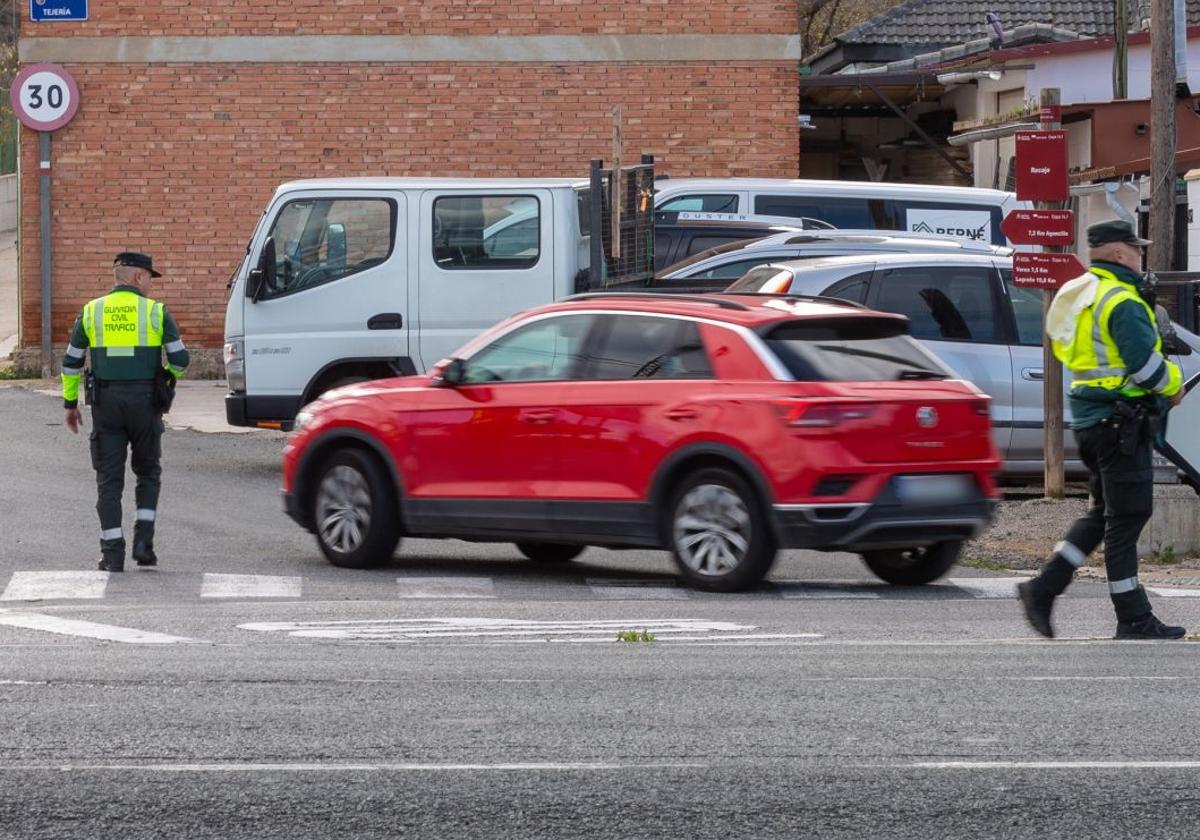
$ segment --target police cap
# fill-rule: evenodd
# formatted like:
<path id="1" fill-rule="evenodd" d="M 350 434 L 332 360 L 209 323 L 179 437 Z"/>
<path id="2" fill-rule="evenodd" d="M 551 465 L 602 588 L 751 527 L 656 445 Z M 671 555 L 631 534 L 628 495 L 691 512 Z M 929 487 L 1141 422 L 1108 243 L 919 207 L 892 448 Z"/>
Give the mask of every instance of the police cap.
<path id="1" fill-rule="evenodd" d="M 1143 247 L 1150 245 L 1150 241 L 1138 237 L 1131 223 L 1121 220 L 1111 220 L 1093 224 L 1087 227 L 1087 238 L 1089 247 L 1096 248 L 1109 243 L 1123 243 Z"/>
<path id="2" fill-rule="evenodd" d="M 128 266 L 143 269 L 149 272 L 153 278 L 161 277 L 162 275 L 153 268 L 152 258 L 148 255 L 136 252 L 122 252 L 117 254 L 114 260 L 114 266 Z"/>

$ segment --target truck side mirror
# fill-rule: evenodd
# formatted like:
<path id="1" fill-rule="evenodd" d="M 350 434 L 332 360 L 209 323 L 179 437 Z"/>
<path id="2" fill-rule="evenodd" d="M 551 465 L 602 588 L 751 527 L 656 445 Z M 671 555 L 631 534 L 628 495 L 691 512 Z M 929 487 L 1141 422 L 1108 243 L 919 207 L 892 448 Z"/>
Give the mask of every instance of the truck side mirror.
<path id="1" fill-rule="evenodd" d="M 346 264 L 347 252 L 347 244 L 346 229 L 344 223 L 332 223 L 327 226 L 326 245 L 326 265 L 337 268 L 344 268 Z"/>
<path id="2" fill-rule="evenodd" d="M 264 244 L 257 266 L 250 271 L 246 291 L 251 302 L 257 302 L 265 290 L 274 286 L 276 278 L 276 251 L 274 239 L 269 237 Z"/>

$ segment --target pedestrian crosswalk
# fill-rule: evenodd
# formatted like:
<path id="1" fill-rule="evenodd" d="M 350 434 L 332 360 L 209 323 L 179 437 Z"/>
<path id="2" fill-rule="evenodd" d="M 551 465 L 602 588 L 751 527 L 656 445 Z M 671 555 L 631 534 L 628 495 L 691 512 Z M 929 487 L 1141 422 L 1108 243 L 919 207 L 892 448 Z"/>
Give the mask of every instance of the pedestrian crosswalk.
<path id="1" fill-rule="evenodd" d="M 333 574 L 319 576 L 170 572 L 142 573 L 135 571 L 117 575 L 94 571 L 29 571 L 12 572 L 0 593 L 0 601 L 13 606 L 47 601 L 144 600 L 149 597 L 169 600 L 237 601 L 318 599 L 323 600 L 356 599 L 411 601 L 529 600 L 533 601 L 678 602 L 757 598 L 780 599 L 789 601 L 990 600 L 1015 598 L 1015 585 L 1029 577 L 1010 575 L 984 577 L 950 577 L 924 587 L 895 587 L 869 580 L 821 581 L 770 581 L 751 592 L 733 595 L 706 592 L 686 587 L 682 582 L 659 578 L 562 578 L 550 582 L 519 577 L 452 576 L 420 574 Z M 1167 597 L 1200 597 L 1200 588 L 1152 587 L 1150 593 Z"/>

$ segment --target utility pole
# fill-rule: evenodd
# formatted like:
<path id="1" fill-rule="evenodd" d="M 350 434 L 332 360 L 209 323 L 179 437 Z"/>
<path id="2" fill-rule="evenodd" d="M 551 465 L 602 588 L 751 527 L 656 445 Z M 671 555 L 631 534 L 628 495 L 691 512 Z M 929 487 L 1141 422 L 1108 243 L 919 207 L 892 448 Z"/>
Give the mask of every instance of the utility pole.
<path id="1" fill-rule="evenodd" d="M 1128 0 L 1114 0 L 1114 46 L 1113 71 L 1113 98 L 1119 100 L 1128 99 L 1128 33 L 1129 27 Z"/>
<path id="2" fill-rule="evenodd" d="M 1151 184 L 1148 233 L 1153 243 L 1149 248 L 1147 269 L 1154 271 L 1171 270 L 1174 241 L 1176 174 L 1176 126 L 1175 117 L 1176 95 L 1175 30 L 1174 4 L 1172 0 L 1152 0 L 1151 11 Z"/>

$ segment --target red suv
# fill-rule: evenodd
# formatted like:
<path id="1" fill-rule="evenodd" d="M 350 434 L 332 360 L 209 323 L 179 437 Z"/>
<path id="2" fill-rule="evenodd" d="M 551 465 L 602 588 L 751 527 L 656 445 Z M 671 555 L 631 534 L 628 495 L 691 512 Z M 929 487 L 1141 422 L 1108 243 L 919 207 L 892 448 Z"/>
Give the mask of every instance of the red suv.
<path id="1" fill-rule="evenodd" d="M 706 590 L 735 591 L 752 586 L 767 574 L 780 547 L 857 552 L 877 576 L 894 584 L 924 584 L 943 575 L 958 558 L 963 541 L 982 531 L 991 516 L 998 458 L 990 439 L 987 398 L 907 335 L 907 319 L 833 299 L 738 295 L 686 296 L 645 293 L 603 293 L 578 296 L 514 316 L 476 339 L 426 375 L 354 385 L 331 392 L 301 412 L 283 454 L 285 507 L 292 518 L 315 534 L 325 557 L 338 566 L 365 567 L 389 561 L 402 535 L 512 542 L 533 561 L 562 562 L 576 558 L 588 545 L 669 549 L 687 581 Z"/>

